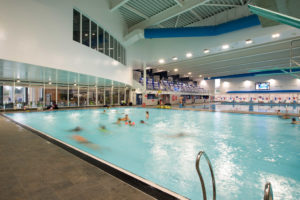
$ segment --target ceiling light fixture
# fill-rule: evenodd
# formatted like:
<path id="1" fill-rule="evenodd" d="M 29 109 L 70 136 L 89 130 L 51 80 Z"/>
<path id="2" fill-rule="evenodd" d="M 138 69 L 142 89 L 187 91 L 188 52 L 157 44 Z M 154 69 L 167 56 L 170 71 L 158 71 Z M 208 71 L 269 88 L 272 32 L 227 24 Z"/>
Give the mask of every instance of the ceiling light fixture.
<path id="1" fill-rule="evenodd" d="M 190 75 L 193 73 L 189 72 L 187 73 Z"/>
<path id="2" fill-rule="evenodd" d="M 276 34 L 272 34 L 272 38 L 279 38 L 280 36 L 280 34 L 278 33 L 274 33 Z"/>
<path id="3" fill-rule="evenodd" d="M 77 86 L 76 82 L 75 84 L 74 82 L 74 86 Z"/>
<path id="4" fill-rule="evenodd" d="M 50 85 L 53 83 L 51 82 L 47 83 Z"/>
<path id="5" fill-rule="evenodd" d="M 210 50 L 208 49 L 204 49 L 203 53 L 204 52 L 206 54 L 210 52 Z"/>
<path id="6" fill-rule="evenodd" d="M 189 58 L 190 58 L 194 55 L 193 54 L 189 52 L 190 53 L 186 53 L 186 57 Z"/>
<path id="7" fill-rule="evenodd" d="M 173 70 L 176 72 L 179 70 L 176 68 Z"/>
<path id="8" fill-rule="evenodd" d="M 202 75 L 199 75 L 199 77 L 202 77 Z"/>
<path id="9" fill-rule="evenodd" d="M 178 60 L 178 56 L 177 58 L 176 56 L 172 58 L 173 61 L 177 61 Z"/>
<path id="10" fill-rule="evenodd" d="M 249 39 L 248 39 L 244 42 L 247 44 L 252 44 L 253 42 L 253 40 Z"/>
<path id="11" fill-rule="evenodd" d="M 226 44 L 222 46 L 222 50 L 223 48 L 224 50 L 229 48 L 229 46 L 230 45 Z"/>
<path id="12" fill-rule="evenodd" d="M 165 60 L 163 59 L 159 59 L 159 61 L 157 61 L 161 64 L 164 64 L 165 62 Z"/>

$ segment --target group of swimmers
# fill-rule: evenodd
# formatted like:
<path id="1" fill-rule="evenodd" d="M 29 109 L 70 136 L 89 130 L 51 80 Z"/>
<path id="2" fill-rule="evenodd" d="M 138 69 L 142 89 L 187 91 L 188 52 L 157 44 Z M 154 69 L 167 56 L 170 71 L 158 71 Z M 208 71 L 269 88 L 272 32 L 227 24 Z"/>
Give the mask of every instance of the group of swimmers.
<path id="1" fill-rule="evenodd" d="M 135 124 L 135 122 L 131 121 L 128 115 L 129 114 L 125 114 L 125 117 L 123 118 L 118 118 L 118 120 L 114 123 L 120 125 L 121 125 L 121 122 L 124 121 L 125 123 L 125 125 L 134 126 Z M 148 121 L 149 117 L 149 113 L 150 112 L 146 111 L 146 118 Z M 142 124 L 146 124 L 147 123 L 143 120 L 140 120 L 141 125 Z"/>
<path id="2" fill-rule="evenodd" d="M 282 119 L 290 119 L 291 118 L 289 114 L 288 115 L 288 111 L 286 107 L 286 113 L 285 114 L 280 116 Z M 293 117 L 292 120 L 291 124 L 300 124 L 300 121 L 297 121 L 295 117 Z M 279 115 L 280 111 L 279 109 L 277 112 L 277 115 Z"/>

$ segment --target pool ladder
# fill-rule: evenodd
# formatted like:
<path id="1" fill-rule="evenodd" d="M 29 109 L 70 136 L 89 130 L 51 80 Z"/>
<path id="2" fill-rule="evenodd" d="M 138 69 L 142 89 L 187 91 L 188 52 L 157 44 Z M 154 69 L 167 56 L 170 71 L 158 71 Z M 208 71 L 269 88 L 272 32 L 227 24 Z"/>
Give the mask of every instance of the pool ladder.
<path id="1" fill-rule="evenodd" d="M 203 199 L 203 200 L 207 200 L 205 184 L 199 166 L 201 157 L 203 154 L 208 164 L 210 171 L 212 179 L 213 191 L 213 200 L 216 200 L 216 191 L 215 180 L 213 171 L 211 163 L 207 155 L 204 151 L 200 151 L 197 155 L 196 160 L 196 168 L 198 175 L 200 179 L 202 189 Z"/>
<path id="2" fill-rule="evenodd" d="M 273 200 L 273 195 L 272 186 L 270 182 L 268 182 L 265 184 L 264 195 L 264 200 Z"/>
<path id="3" fill-rule="evenodd" d="M 196 168 L 198 175 L 200 179 L 202 189 L 203 199 L 203 200 L 207 200 L 206 190 L 204 181 L 199 167 L 200 163 L 201 156 L 204 155 L 209 167 L 212 179 L 213 191 L 213 200 L 216 200 L 216 191 L 215 180 L 213 171 L 211 163 L 207 155 L 204 151 L 200 151 L 197 155 L 196 160 Z M 264 195 L 264 199 L 262 200 L 272 200 L 274 199 L 273 196 L 272 186 L 270 182 L 268 182 L 265 184 Z"/>

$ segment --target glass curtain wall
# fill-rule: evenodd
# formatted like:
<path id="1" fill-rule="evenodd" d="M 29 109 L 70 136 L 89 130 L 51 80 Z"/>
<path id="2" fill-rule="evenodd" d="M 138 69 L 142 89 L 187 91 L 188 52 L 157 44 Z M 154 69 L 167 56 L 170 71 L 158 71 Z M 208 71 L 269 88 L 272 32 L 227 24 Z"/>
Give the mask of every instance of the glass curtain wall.
<path id="1" fill-rule="evenodd" d="M 111 86 L 106 87 L 84 86 L 60 84 L 56 85 L 56 84 L 28 83 L 6 82 L 2 82 L 0 85 L 0 109 L 15 109 L 40 108 L 38 107 L 49 108 L 55 102 L 59 108 L 66 107 L 88 106 L 103 105 L 118 105 L 125 102 L 124 101 L 126 97 L 124 88 L 114 87 L 113 90 Z M 129 97 L 129 92 L 126 96 Z"/>

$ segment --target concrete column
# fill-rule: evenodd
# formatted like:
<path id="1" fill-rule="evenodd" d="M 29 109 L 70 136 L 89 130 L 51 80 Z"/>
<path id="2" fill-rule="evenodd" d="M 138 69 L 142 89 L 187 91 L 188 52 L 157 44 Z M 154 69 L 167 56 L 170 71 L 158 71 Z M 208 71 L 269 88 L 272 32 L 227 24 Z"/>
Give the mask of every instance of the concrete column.
<path id="1" fill-rule="evenodd" d="M 118 105 L 120 105 L 120 88 L 118 88 Z"/>
<path id="2" fill-rule="evenodd" d="M 114 104 L 113 99 L 113 91 L 114 87 L 112 85 L 111 90 L 110 99 L 111 97 L 110 105 L 113 105 Z"/>
<path id="3" fill-rule="evenodd" d="M 126 86 L 124 89 L 124 100 L 127 105 L 127 100 L 126 97 L 127 99 L 126 94 Z"/>
<path id="4" fill-rule="evenodd" d="M 87 99 L 86 103 L 87 101 L 87 106 L 91 105 L 89 103 L 89 86 L 88 84 L 87 93 Z"/>
<path id="5" fill-rule="evenodd" d="M 69 85 L 68 83 L 67 96 L 67 106 L 69 107 L 70 104 L 69 99 Z"/>
<path id="6" fill-rule="evenodd" d="M 79 98 L 80 94 L 80 89 L 78 84 L 77 88 L 78 86 L 77 90 L 78 88 L 78 94 L 77 92 L 78 97 L 77 98 L 77 103 L 79 107 L 80 105 L 80 96 Z"/>
<path id="7" fill-rule="evenodd" d="M 146 103 L 146 97 L 145 99 L 147 85 L 146 76 L 147 78 L 146 74 L 147 70 L 146 72 L 146 64 L 144 61 L 143 66 L 143 78 L 144 86 L 142 96 L 142 103 Z"/>
<path id="8" fill-rule="evenodd" d="M 95 104 L 98 105 L 98 87 L 96 85 L 95 91 L 96 99 Z"/>
<path id="9" fill-rule="evenodd" d="M 103 96 L 104 94 L 103 99 L 103 104 L 106 105 L 106 88 L 104 86 L 104 89 Z"/>

